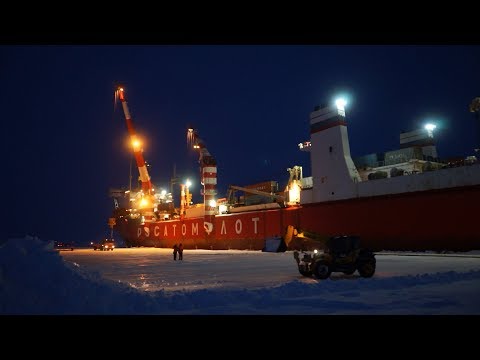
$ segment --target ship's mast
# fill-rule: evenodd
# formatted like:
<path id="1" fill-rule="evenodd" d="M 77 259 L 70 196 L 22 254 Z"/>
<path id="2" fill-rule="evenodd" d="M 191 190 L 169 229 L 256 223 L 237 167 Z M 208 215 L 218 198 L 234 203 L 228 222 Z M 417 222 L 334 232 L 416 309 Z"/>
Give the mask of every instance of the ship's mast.
<path id="1" fill-rule="evenodd" d="M 206 147 L 204 141 L 199 137 L 197 132 L 193 128 L 189 128 L 187 134 L 187 141 L 193 145 L 193 148 L 199 152 L 200 176 L 203 187 L 203 191 L 205 211 L 205 230 L 209 236 L 213 236 L 214 233 L 213 228 L 216 204 L 215 200 L 217 179 L 217 171 L 216 160 L 210 153 Z"/>
<path id="2" fill-rule="evenodd" d="M 123 88 L 119 87 L 116 91 L 116 94 L 121 101 L 131 142 L 134 152 L 134 156 L 136 160 L 143 192 L 148 195 L 153 195 L 153 188 L 147 168 L 143 155 L 143 149 L 134 129 L 133 122 L 128 107 Z"/>

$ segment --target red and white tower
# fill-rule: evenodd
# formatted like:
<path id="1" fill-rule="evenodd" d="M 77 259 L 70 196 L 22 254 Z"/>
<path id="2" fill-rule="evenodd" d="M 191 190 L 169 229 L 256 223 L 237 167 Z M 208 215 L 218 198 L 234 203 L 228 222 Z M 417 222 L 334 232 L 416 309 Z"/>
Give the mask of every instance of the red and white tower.
<path id="1" fill-rule="evenodd" d="M 214 226 L 216 203 L 215 197 L 217 193 L 216 189 L 217 181 L 217 171 L 216 160 L 208 151 L 203 140 L 199 137 L 197 132 L 192 128 L 188 128 L 187 137 L 188 142 L 193 144 L 193 148 L 199 152 L 200 176 L 203 187 L 204 205 L 205 209 L 204 222 L 204 227 L 207 234 L 207 238 L 214 238 Z"/>

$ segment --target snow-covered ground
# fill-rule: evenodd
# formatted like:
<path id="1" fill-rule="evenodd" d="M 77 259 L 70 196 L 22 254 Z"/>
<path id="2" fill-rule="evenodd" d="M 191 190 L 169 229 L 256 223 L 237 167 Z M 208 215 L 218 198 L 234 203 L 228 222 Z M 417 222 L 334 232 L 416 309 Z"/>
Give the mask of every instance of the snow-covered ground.
<path id="1" fill-rule="evenodd" d="M 330 279 L 321 281 L 300 276 L 292 253 L 264 253 L 257 251 L 228 251 L 184 250 L 184 261 L 173 261 L 171 250 L 150 248 L 118 249 L 112 252 L 96 252 L 91 249 L 78 249 L 58 252 L 52 249 L 52 243 L 29 237 L 21 239 L 11 239 L 0 247 L 0 313 L 5 314 L 480 314 L 480 256 L 476 254 L 463 254 L 459 256 L 429 254 L 421 256 L 408 256 L 383 253 L 377 254 L 377 270 L 373 278 L 365 279 L 356 275 L 348 276 L 334 272 Z"/>

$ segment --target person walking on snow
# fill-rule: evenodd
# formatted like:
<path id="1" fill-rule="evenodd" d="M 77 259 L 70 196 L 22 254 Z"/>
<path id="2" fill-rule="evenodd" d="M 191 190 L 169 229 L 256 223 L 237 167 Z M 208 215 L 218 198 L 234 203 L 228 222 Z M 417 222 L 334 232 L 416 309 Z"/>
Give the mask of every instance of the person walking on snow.
<path id="1" fill-rule="evenodd" d="M 179 250 L 179 248 L 177 244 L 174 244 L 173 249 L 173 260 L 176 261 L 177 259 L 177 254 Z"/>
<path id="2" fill-rule="evenodd" d="M 183 260 L 183 245 L 181 242 L 178 247 L 178 250 L 179 260 Z"/>

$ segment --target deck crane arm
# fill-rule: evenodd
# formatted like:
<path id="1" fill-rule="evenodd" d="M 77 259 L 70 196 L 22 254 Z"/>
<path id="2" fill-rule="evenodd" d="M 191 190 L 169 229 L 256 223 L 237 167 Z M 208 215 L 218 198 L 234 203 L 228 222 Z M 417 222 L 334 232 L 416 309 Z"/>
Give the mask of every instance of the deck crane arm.
<path id="1" fill-rule="evenodd" d="M 187 141 L 192 144 L 194 150 L 199 152 L 199 161 L 201 173 L 201 178 L 202 186 L 205 182 L 205 177 L 203 172 L 203 168 L 211 166 L 216 166 L 216 161 L 214 157 L 210 153 L 206 147 L 204 142 L 199 136 L 197 131 L 193 128 L 189 128 L 187 134 Z"/>
<path id="2" fill-rule="evenodd" d="M 229 191 L 230 193 L 230 189 L 242 191 L 254 194 L 272 198 L 276 200 L 281 202 L 285 201 L 285 196 L 266 192 L 248 188 L 231 185 L 229 187 Z"/>
<path id="3" fill-rule="evenodd" d="M 116 91 L 115 95 L 119 98 L 122 104 L 123 109 L 126 121 L 127 128 L 129 133 L 132 146 L 134 151 L 134 155 L 138 169 L 143 192 L 148 195 L 152 195 L 153 191 L 153 188 L 143 155 L 143 150 L 140 142 L 137 136 L 133 125 L 133 121 L 129 111 L 123 87 L 119 87 Z"/>
<path id="4" fill-rule="evenodd" d="M 187 141 L 193 145 L 193 149 L 199 152 L 200 175 L 202 186 L 210 182 L 207 176 L 211 167 L 216 169 L 216 160 L 210 153 L 206 147 L 204 142 L 199 136 L 196 130 L 192 128 L 189 128 L 187 134 Z M 212 191 L 211 195 L 216 195 L 216 191 Z M 215 171 L 215 181 L 216 179 L 216 170 Z M 214 184 L 210 185 L 216 185 L 216 180 Z"/>

